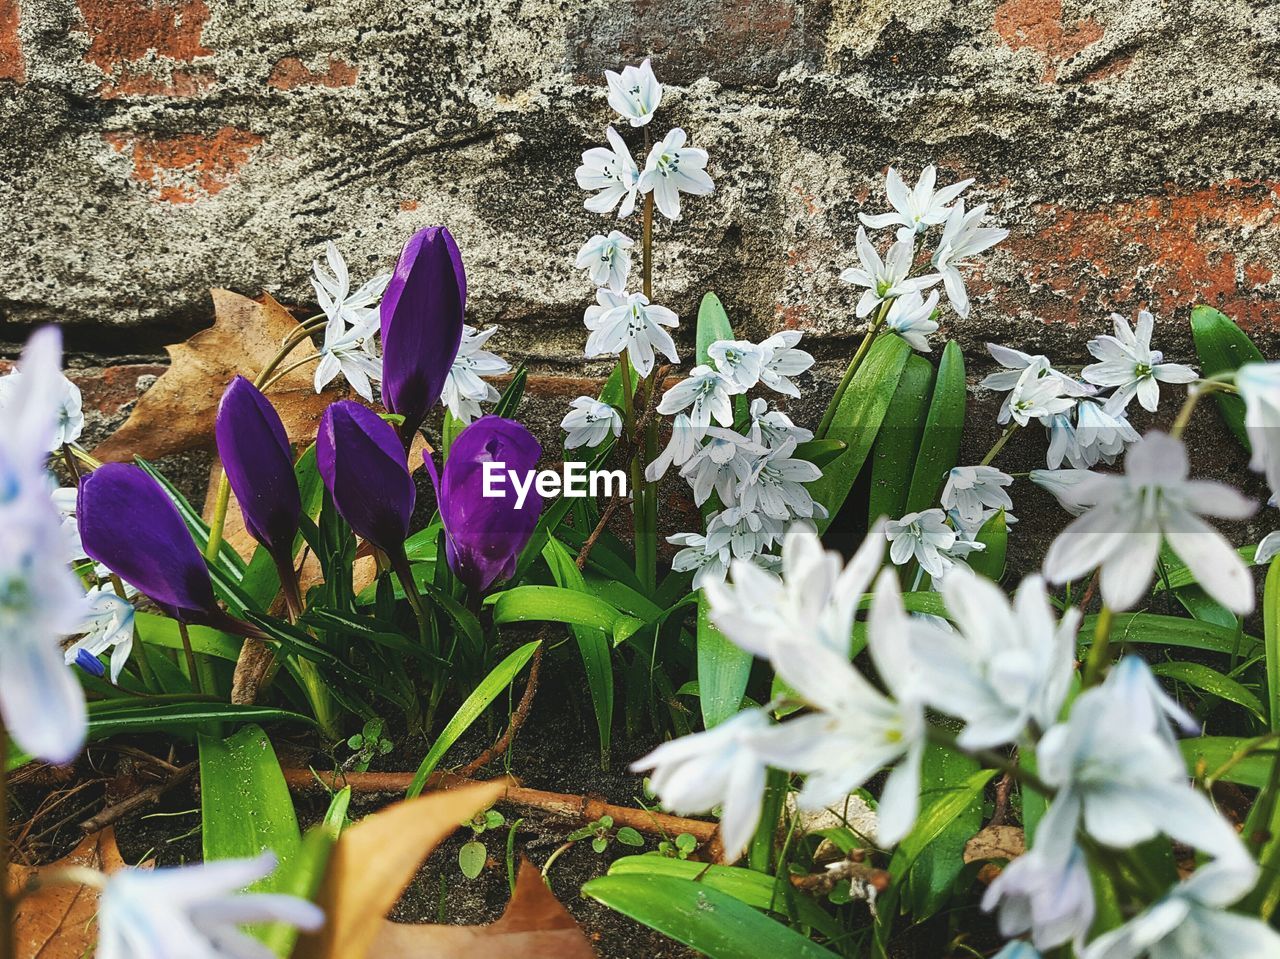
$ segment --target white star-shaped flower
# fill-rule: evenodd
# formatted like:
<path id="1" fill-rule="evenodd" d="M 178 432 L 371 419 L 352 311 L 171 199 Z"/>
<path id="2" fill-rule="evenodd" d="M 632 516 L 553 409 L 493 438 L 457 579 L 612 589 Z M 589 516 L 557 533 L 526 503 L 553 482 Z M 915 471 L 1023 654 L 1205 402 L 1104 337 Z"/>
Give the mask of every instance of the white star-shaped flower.
<path id="1" fill-rule="evenodd" d="M 481 377 L 499 375 L 510 370 L 509 363 L 497 355 L 481 348 L 500 327 L 494 326 L 481 332 L 464 325 L 459 349 L 443 387 L 441 400 L 455 419 L 467 424 L 482 413 L 480 402 L 496 402 L 501 396 L 494 386 L 484 381 Z"/>
<path id="2" fill-rule="evenodd" d="M 1088 349 L 1100 362 L 1085 367 L 1082 374 L 1087 381 L 1101 387 L 1115 387 L 1116 391 L 1107 402 L 1107 411 L 1114 414 L 1123 411 L 1136 394 L 1142 408 L 1155 413 L 1159 400 L 1159 382 L 1180 384 L 1193 382 L 1199 377 L 1194 369 L 1182 364 L 1164 363 L 1162 353 L 1151 349 L 1150 342 L 1154 327 L 1154 318 L 1150 312 L 1143 310 L 1138 313 L 1137 326 L 1131 327 L 1126 319 L 1118 314 L 1112 314 L 1115 336 L 1098 336 L 1087 343 Z"/>
<path id="3" fill-rule="evenodd" d="M 653 71 L 650 60 L 646 58 L 639 66 L 626 65 L 620 73 L 606 69 L 605 75 L 609 91 L 608 104 L 634 127 L 640 127 L 649 123 L 661 100 L 662 88 Z"/>
<path id="4" fill-rule="evenodd" d="M 915 187 L 909 190 L 896 169 L 890 166 L 885 179 L 886 195 L 895 212 L 875 215 L 859 214 L 859 219 L 865 226 L 876 229 L 900 224 L 899 239 L 924 232 L 931 226 L 945 222 L 951 210 L 951 205 L 974 180 L 967 179 L 935 191 L 936 167 L 932 164 L 924 168 Z"/>
<path id="5" fill-rule="evenodd" d="M 645 193 L 652 191 L 655 204 L 660 212 L 670 220 L 680 220 L 680 192 L 698 196 L 712 194 L 715 185 L 704 169 L 708 159 L 707 151 L 697 148 L 685 147 L 686 133 L 680 128 L 674 128 L 649 152 L 644 172 L 640 175 L 639 186 L 640 192 Z"/>
<path id="6" fill-rule="evenodd" d="M 64 651 L 65 664 L 85 663 L 82 653 L 97 663 L 97 657 L 111 649 L 110 674 L 112 683 L 118 684 L 120 675 L 133 647 L 135 609 L 128 600 L 117 595 L 111 582 L 90 589 L 86 597 L 87 615 L 80 628 L 86 635 Z M 97 673 L 91 665 L 88 671 Z"/>
<path id="7" fill-rule="evenodd" d="M 566 449 L 573 449 L 584 445 L 591 448 L 598 447 L 612 433 L 616 439 L 622 432 L 622 419 L 614 407 L 595 398 L 587 396 L 579 396 L 570 403 L 571 410 L 559 424 L 567 433 L 565 444 Z"/>
<path id="8" fill-rule="evenodd" d="M 1005 400 L 998 417 L 998 422 L 1003 425 L 1012 420 L 1025 427 L 1033 418 L 1045 421 L 1072 408 L 1077 400 L 1064 394 L 1064 385 L 1061 379 L 1050 374 L 1044 369 L 1033 365 L 1025 369 Z"/>
<path id="9" fill-rule="evenodd" d="M 948 215 L 938 247 L 932 258 L 932 264 L 939 273 L 950 304 L 960 317 L 968 317 L 970 303 L 960 268 L 968 265 L 968 259 L 984 251 L 1007 237 L 1008 230 L 1001 228 L 987 228 L 978 226 L 987 211 L 987 204 L 981 204 L 966 213 L 964 201 L 958 200 Z"/>
<path id="10" fill-rule="evenodd" d="M 886 315 L 886 325 L 905 340 L 917 352 L 931 352 L 931 346 L 927 337 L 937 331 L 939 325 L 933 318 L 940 294 L 934 290 L 926 300 L 919 291 L 912 291 L 894 299 Z"/>
<path id="11" fill-rule="evenodd" d="M 691 485 L 696 506 L 706 502 L 712 491 L 717 493 L 723 506 L 737 505 L 739 488 L 750 478 L 758 457 L 768 452 L 765 448 L 730 429 L 713 426 L 706 429 L 706 442 L 682 466 L 680 473 Z"/>
<path id="12" fill-rule="evenodd" d="M 737 392 L 745 392 L 756 386 L 760 379 L 767 352 L 759 345 L 744 341 L 719 340 L 708 346 L 708 356 L 721 374 L 738 388 Z"/>
<path id="13" fill-rule="evenodd" d="M 647 377 L 653 369 L 656 349 L 674 363 L 678 362 L 675 344 L 666 328 L 678 327 L 678 316 L 667 308 L 653 304 L 641 293 L 619 295 L 602 288 L 597 292 L 597 305 L 587 308 L 583 321 L 590 332 L 584 353 L 588 357 L 615 355 L 626 351 L 640 377 Z"/>
<path id="14" fill-rule="evenodd" d="M 887 521 L 883 530 L 890 543 L 890 557 L 895 564 L 902 566 L 914 558 L 927 573 L 935 578 L 942 578 L 955 562 L 948 554 L 957 541 L 956 531 L 946 523 L 946 515 L 941 509 L 933 509 L 910 513 L 896 520 Z"/>
<path id="15" fill-rule="evenodd" d="M 844 269 L 840 275 L 842 281 L 864 289 L 856 307 L 856 315 L 860 318 L 868 316 L 883 302 L 913 292 L 919 292 L 936 282 L 937 277 L 909 278 L 915 248 L 911 239 L 895 242 L 882 260 L 867 236 L 865 228 L 859 227 L 856 239 L 856 248 L 861 266 Z"/>
<path id="16" fill-rule="evenodd" d="M 580 249 L 575 262 L 576 269 L 587 269 L 590 280 L 598 287 L 605 287 L 616 293 L 624 292 L 631 265 L 631 250 L 634 246 L 634 240 L 614 229 L 607 236 L 598 234 L 589 239 Z"/>
<path id="17" fill-rule="evenodd" d="M 617 206 L 619 219 L 628 217 L 634 210 L 639 184 L 639 170 L 624 141 L 613 127 L 606 127 L 606 138 L 611 146 L 591 148 L 582 154 L 582 164 L 574 171 L 579 188 L 597 193 L 584 202 L 585 209 L 602 214 L 612 212 Z"/>
<path id="18" fill-rule="evenodd" d="M 731 397 L 744 391 L 736 382 L 727 378 L 718 370 L 706 365 L 700 365 L 693 368 L 688 377 L 668 390 L 663 396 L 657 407 L 657 413 L 669 415 L 688 410 L 690 425 L 696 430 L 705 431 L 713 419 L 721 426 L 728 427 L 733 426 L 734 416 Z"/>
<path id="19" fill-rule="evenodd" d="M 762 364 L 759 381 L 776 392 L 793 397 L 800 397 L 800 391 L 790 379 L 805 372 L 814 365 L 815 359 L 810 353 L 796 348 L 804 335 L 799 331 L 787 330 L 775 334 L 758 344 L 762 354 Z"/>
<path id="20" fill-rule="evenodd" d="M 327 318 L 320 355 L 314 377 L 314 388 L 318 394 L 339 374 L 343 375 L 360 396 L 371 402 L 373 398 L 371 382 L 381 379 L 381 360 L 378 354 L 375 338 L 379 330 L 378 302 L 391 278 L 390 274 L 377 275 L 352 293 L 347 265 L 335 245 L 330 241 L 326 246 L 326 258 L 331 272 L 326 272 L 318 262 L 314 263 L 312 282 L 320 308 Z"/>
<path id="21" fill-rule="evenodd" d="M 1012 501 L 1004 488 L 1012 484 L 1013 478 L 992 466 L 957 466 L 950 471 L 941 498 L 941 505 L 948 510 L 955 509 L 964 523 L 970 525 L 979 521 L 985 509 L 1012 509 Z"/>

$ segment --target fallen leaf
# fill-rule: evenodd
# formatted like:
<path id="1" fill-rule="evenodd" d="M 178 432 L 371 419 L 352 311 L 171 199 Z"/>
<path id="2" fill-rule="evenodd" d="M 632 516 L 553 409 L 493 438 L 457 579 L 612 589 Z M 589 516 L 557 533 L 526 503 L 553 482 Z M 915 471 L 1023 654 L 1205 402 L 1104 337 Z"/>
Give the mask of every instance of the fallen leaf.
<path id="1" fill-rule="evenodd" d="M 1022 827 L 1011 825 L 988 825 L 972 837 L 965 845 L 963 853 L 963 861 L 967 864 L 974 862 L 996 859 L 1012 860 L 1025 853 L 1025 837 Z"/>
<path id="2" fill-rule="evenodd" d="M 214 325 L 197 333 L 184 342 L 166 347 L 172 364 L 140 398 L 127 421 L 92 452 L 102 461 L 127 461 L 136 455 L 151 459 L 192 449 L 214 447 L 214 415 L 223 391 L 237 373 L 253 378 L 278 352 L 286 338 L 298 328 L 298 322 L 282 305 L 265 293 L 260 302 L 226 290 L 213 289 Z M 322 412 L 328 404 L 347 395 L 345 388 L 314 393 L 312 365 L 304 364 L 272 385 L 266 393 L 279 412 L 290 440 L 296 443 L 313 438 Z M 291 352 L 282 367 L 315 352 L 313 343 L 306 339 Z"/>
<path id="3" fill-rule="evenodd" d="M 536 867 L 524 859 L 521 864 L 514 893 L 502 917 L 492 924 L 479 926 L 421 925 L 385 922 L 367 955 L 367 959 L 561 959 L 593 959 L 595 953 L 578 924 L 550 891 Z"/>
<path id="4" fill-rule="evenodd" d="M 98 892 L 88 886 L 58 882 L 41 888 L 20 899 L 15 916 L 15 959 L 79 959 L 92 953 L 97 937 L 96 921 Z M 31 881 L 68 867 L 87 867 L 109 874 L 126 866 L 116 843 L 113 829 L 108 828 L 87 837 L 63 859 L 49 865 L 34 868 L 10 866 L 9 889 L 11 895 L 27 887 Z"/>
<path id="5" fill-rule="evenodd" d="M 462 824 L 492 805 L 505 792 L 506 782 L 498 781 L 429 794 L 388 807 L 344 831 L 334 847 L 317 903 L 325 910 L 326 921 L 321 930 L 300 939 L 292 959 L 364 959 L 383 928 L 384 919 L 433 849 Z"/>

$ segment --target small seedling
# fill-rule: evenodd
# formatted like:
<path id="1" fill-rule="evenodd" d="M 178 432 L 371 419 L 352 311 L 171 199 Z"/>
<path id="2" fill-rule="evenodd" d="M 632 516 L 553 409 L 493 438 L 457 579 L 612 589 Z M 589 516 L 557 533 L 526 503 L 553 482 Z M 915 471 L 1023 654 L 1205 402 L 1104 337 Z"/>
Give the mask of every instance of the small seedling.
<path id="1" fill-rule="evenodd" d="M 657 854 L 669 858 L 685 860 L 697 849 L 697 839 L 690 833 L 681 833 L 672 840 L 662 840 L 658 845 Z"/>
<path id="2" fill-rule="evenodd" d="M 499 811 L 490 809 L 462 824 L 470 827 L 474 837 L 460 848 L 458 859 L 460 870 L 469 879 L 476 879 L 483 870 L 488 858 L 488 853 L 485 844 L 477 838 L 487 831 L 500 828 L 505 825 L 505 818 Z"/>
<path id="3" fill-rule="evenodd" d="M 347 739 L 347 744 L 355 753 L 344 762 L 345 769 L 361 772 L 367 771 L 373 759 L 389 754 L 395 747 L 390 740 L 383 738 L 384 721 L 378 717 L 367 721 L 361 732 L 355 734 Z"/>
<path id="4" fill-rule="evenodd" d="M 614 833 L 614 819 L 606 814 L 599 819 L 571 833 L 567 838 L 570 843 L 590 839 L 592 848 L 598 854 L 604 853 L 613 839 L 626 846 L 639 847 L 644 845 L 644 839 L 638 831 L 628 826 L 621 827 Z"/>

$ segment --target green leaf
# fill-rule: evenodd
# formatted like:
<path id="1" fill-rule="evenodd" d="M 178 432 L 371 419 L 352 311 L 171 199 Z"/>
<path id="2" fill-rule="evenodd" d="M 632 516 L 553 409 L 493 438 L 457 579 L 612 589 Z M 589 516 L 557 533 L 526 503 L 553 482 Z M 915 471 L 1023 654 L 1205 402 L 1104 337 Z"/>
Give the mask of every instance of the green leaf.
<path id="1" fill-rule="evenodd" d="M 714 366 L 714 362 L 709 355 L 708 348 L 718 340 L 734 340 L 732 327 L 720 299 L 712 292 L 707 292 L 702 299 L 699 308 L 696 326 L 696 351 L 697 363 Z"/>
<path id="2" fill-rule="evenodd" d="M 821 468 L 832 462 L 847 449 L 847 444 L 839 440 L 831 439 L 815 439 L 797 445 L 792 455 L 793 458 L 805 460 Z"/>
<path id="3" fill-rule="evenodd" d="M 500 625 L 516 622 L 558 622 L 602 630 L 611 635 L 614 646 L 618 645 L 644 625 L 641 620 L 623 614 L 606 602 L 592 595 L 561 587 L 530 585 L 520 586 L 486 597 L 485 603 L 492 605 L 495 624 Z"/>
<path id="4" fill-rule="evenodd" d="M 819 438 L 839 440 L 847 445 L 846 450 L 827 465 L 821 478 L 806 487 L 814 499 L 827 509 L 827 518 L 816 521 L 820 533 L 824 531 L 838 513 L 860 472 L 883 421 L 910 353 L 910 347 L 898 336 L 883 336 L 875 341 L 841 399 L 827 435 Z"/>
<path id="5" fill-rule="evenodd" d="M 835 954 L 708 883 L 670 876 L 647 874 L 611 874 L 589 881 L 582 889 L 582 894 L 646 925 L 712 959 L 757 959 L 761 956 L 775 956 L 790 959 L 832 959 Z"/>
<path id="6" fill-rule="evenodd" d="M 1187 662 L 1169 662 L 1151 665 L 1151 670 L 1154 674 L 1193 686 L 1215 697 L 1237 704 L 1247 709 L 1262 723 L 1266 723 L 1267 719 L 1263 706 L 1257 696 L 1236 680 L 1202 664 Z"/>
<path id="7" fill-rule="evenodd" d="M 1235 370 L 1247 363 L 1265 361 L 1262 354 L 1249 338 L 1232 320 L 1213 308 L 1202 305 L 1194 308 L 1191 317 L 1191 329 L 1203 376 L 1208 377 Z M 1244 423 L 1244 402 L 1238 395 L 1216 392 L 1214 396 L 1223 420 L 1247 452 L 1251 449 Z"/>
<path id="8" fill-rule="evenodd" d="M 643 837 L 638 831 L 631 827 L 621 827 L 616 834 L 616 840 L 624 845 L 635 847 L 640 847 L 644 845 L 645 841 Z"/>
<path id="9" fill-rule="evenodd" d="M 1265 580 L 1263 606 L 1265 659 L 1268 695 L 1268 714 L 1271 731 L 1280 730 L 1280 557 L 1271 561 Z"/>
<path id="10" fill-rule="evenodd" d="M 302 843 L 292 799 L 269 738 L 261 728 L 252 724 L 225 739 L 200 734 L 199 741 L 203 857 L 206 861 L 253 857 L 270 850 L 278 857 L 281 867 L 253 887 L 254 892 L 282 893 L 282 880 L 291 876 L 287 866 L 300 856 Z M 296 936 L 286 928 L 273 925 L 252 930 L 254 934 L 281 956 L 286 956 Z"/>
<path id="11" fill-rule="evenodd" d="M 406 795 L 411 799 L 421 794 L 428 778 L 448 750 L 467 729 L 479 718 L 488 707 L 514 680 L 540 645 L 539 641 L 533 641 L 516 649 L 494 668 L 476 687 L 463 703 L 432 745 L 416 772 Z"/>
<path id="12" fill-rule="evenodd" d="M 1008 529 L 1005 511 L 1001 509 L 984 523 L 977 536 L 977 541 L 985 546 L 984 550 L 971 553 L 966 560 L 974 571 L 998 583 L 1004 572 L 1007 549 Z"/>
<path id="13" fill-rule="evenodd" d="M 930 362 L 918 354 L 912 353 L 908 357 L 871 453 L 871 487 L 869 495 L 868 522 L 873 523 L 881 517 L 895 519 L 906 514 L 905 506 L 921 442 L 934 381 L 934 369 Z"/>
<path id="14" fill-rule="evenodd" d="M 918 512 L 937 505 L 949 471 L 957 465 L 965 415 L 966 395 L 966 378 L 963 354 L 956 341 L 949 341 L 941 354 L 936 380 L 920 446 L 920 454 L 917 458 L 903 512 Z"/>
<path id="15" fill-rule="evenodd" d="M 705 725 L 708 729 L 726 720 L 739 711 L 747 686 L 753 662 L 753 656 L 731 642 L 710 620 L 709 605 L 703 592 L 699 590 L 697 620 L 697 669 L 700 707 Z"/>
<path id="16" fill-rule="evenodd" d="M 1180 740 L 1178 744 L 1192 776 L 1201 775 L 1257 789 L 1263 788 L 1267 783 L 1275 753 L 1275 745 L 1248 738 L 1224 736 L 1202 736 Z"/>
<path id="17" fill-rule="evenodd" d="M 154 646 L 180 651 L 184 649 L 178 624 L 175 620 L 151 613 L 139 612 L 135 614 L 135 627 L 138 640 Z M 208 655 L 233 662 L 237 660 L 243 643 L 241 638 L 207 627 L 190 625 L 188 632 L 193 652 Z"/>
<path id="18" fill-rule="evenodd" d="M 474 880 L 482 873 L 487 859 L 487 850 L 483 843 L 477 840 L 473 840 L 466 843 L 460 848 L 458 856 L 459 867 L 466 878 Z"/>
<path id="19" fill-rule="evenodd" d="M 982 795 L 970 791 L 970 779 L 980 768 L 978 763 L 969 757 L 941 746 L 929 745 L 923 758 L 921 780 L 921 804 L 938 800 L 958 789 L 971 797 L 968 806 L 962 809 L 936 839 L 922 848 L 909 873 L 909 910 L 915 923 L 923 922 L 937 912 L 953 893 L 960 894 L 965 890 L 956 888 L 956 883 L 965 865 L 963 856 L 965 843 L 982 827 Z"/>
<path id="20" fill-rule="evenodd" d="M 525 391 L 527 379 L 527 370 L 526 366 L 522 361 L 516 369 L 494 408 L 493 415 L 506 418 L 514 418 L 518 407 Z"/>
<path id="21" fill-rule="evenodd" d="M 610 748 L 614 700 L 614 690 L 610 640 L 602 630 L 571 624 L 570 629 L 576 641 L 583 664 L 595 712 L 600 742 L 602 764 L 607 765 Z M 551 537 L 544 548 L 543 555 L 559 587 L 589 594 L 586 583 L 572 556 L 559 541 Z"/>
<path id="22" fill-rule="evenodd" d="M 1117 614 L 1113 619 L 1112 638 L 1113 643 L 1136 643 L 1199 649 L 1229 655 L 1250 656 L 1262 653 L 1262 642 L 1255 637 L 1211 623 L 1177 617 L 1145 613 Z M 1091 645 L 1096 617 L 1092 615 L 1084 618 L 1077 641 L 1084 645 Z"/>

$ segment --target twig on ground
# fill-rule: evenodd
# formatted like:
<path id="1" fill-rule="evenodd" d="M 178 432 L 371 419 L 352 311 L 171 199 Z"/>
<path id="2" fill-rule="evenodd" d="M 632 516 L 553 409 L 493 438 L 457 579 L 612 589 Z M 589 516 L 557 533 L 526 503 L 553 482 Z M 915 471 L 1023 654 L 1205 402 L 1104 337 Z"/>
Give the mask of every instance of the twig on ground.
<path id="1" fill-rule="evenodd" d="M 192 778 L 200 765 L 196 762 L 189 762 L 166 780 L 147 787 L 104 809 L 80 824 L 81 830 L 87 835 L 101 830 L 132 813 L 157 801 L 166 793 Z"/>
<path id="2" fill-rule="evenodd" d="M 622 497 L 615 492 L 601 515 L 597 524 L 585 541 L 575 561 L 576 566 L 580 571 L 584 569 L 591 551 L 604 531 L 616 510 L 625 503 L 630 503 L 631 499 Z"/>
<path id="3" fill-rule="evenodd" d="M 842 883 L 860 880 L 880 893 L 889 887 L 891 879 L 889 872 L 868 865 L 860 859 L 849 858 L 831 864 L 824 872 L 791 876 L 790 881 L 795 888 L 824 895 Z"/>
<path id="4" fill-rule="evenodd" d="M 511 717 L 506 730 L 495 744 L 458 771 L 457 775 L 466 779 L 505 753 L 529 714 L 538 686 L 540 668 L 546 643 L 545 629 L 540 643 L 535 650 L 530 663 L 530 671 L 523 695 Z"/>

